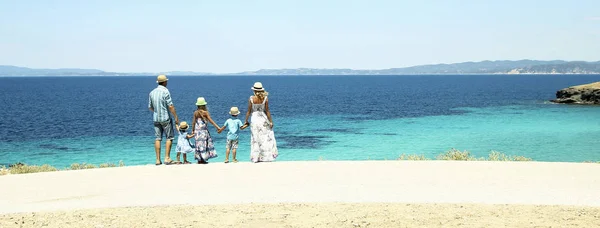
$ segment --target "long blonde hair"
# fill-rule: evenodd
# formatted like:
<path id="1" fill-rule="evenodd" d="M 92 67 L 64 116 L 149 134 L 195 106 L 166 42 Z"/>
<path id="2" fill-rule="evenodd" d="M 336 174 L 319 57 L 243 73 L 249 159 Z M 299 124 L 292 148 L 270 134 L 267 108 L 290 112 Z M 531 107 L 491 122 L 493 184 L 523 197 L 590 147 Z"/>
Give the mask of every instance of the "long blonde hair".
<path id="1" fill-rule="evenodd" d="M 206 105 L 199 105 L 198 104 L 197 109 L 196 111 L 201 110 L 206 111 L 204 112 L 208 112 L 208 109 Z M 200 115 L 200 119 L 201 117 L 204 121 L 208 120 L 202 115 Z"/>
<path id="2" fill-rule="evenodd" d="M 262 91 L 254 91 L 254 93 L 260 100 L 264 100 L 268 95 L 268 92 L 264 90 Z"/>

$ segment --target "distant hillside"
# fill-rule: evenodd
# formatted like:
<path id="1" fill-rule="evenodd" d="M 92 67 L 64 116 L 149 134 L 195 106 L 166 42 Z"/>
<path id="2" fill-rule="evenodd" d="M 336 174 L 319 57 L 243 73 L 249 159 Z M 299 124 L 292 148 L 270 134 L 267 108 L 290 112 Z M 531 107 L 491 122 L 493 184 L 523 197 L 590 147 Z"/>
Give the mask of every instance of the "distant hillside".
<path id="1" fill-rule="evenodd" d="M 12 66 L 0 65 L 0 76 L 69 76 L 92 75 L 102 76 L 107 75 L 115 75 L 115 73 L 103 72 L 105 71 L 94 69 L 80 69 L 72 68 L 74 69 L 69 68 L 57 69 L 35 69 L 23 67 Z"/>
<path id="2" fill-rule="evenodd" d="M 425 65 L 402 68 L 394 68 L 378 70 L 363 70 L 341 69 L 316 69 L 310 68 L 288 69 L 266 69 L 249 72 L 237 73 L 243 75 L 408 75 L 431 74 L 600 74 L 600 62 L 570 62 L 558 60 L 554 61 L 521 60 L 519 61 L 493 61 L 469 62 L 450 64 L 445 64 Z"/>
<path id="3" fill-rule="evenodd" d="M 522 60 L 517 61 L 493 61 L 471 62 L 448 64 L 438 64 L 376 70 L 330 69 L 301 68 L 293 69 L 264 69 L 246 72 L 225 74 L 217 74 L 201 72 L 183 71 L 179 71 L 135 73 L 129 73 L 107 72 L 101 70 L 91 69 L 36 69 L 12 66 L 4 66 L 0 65 L 0 76 L 120 76 L 143 75 L 155 75 L 159 74 L 192 76 L 195 75 L 413 75 L 430 74 L 434 75 L 455 74 L 600 74 L 600 61 L 596 62 L 591 62 L 573 61 L 569 62 L 560 60 L 552 61 Z"/>

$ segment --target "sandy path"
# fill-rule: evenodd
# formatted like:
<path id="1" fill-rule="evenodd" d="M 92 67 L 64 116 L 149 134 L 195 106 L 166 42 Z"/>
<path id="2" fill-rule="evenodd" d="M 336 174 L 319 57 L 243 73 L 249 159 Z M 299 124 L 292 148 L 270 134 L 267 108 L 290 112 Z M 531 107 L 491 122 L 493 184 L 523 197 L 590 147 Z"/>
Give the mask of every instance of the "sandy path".
<path id="1" fill-rule="evenodd" d="M 174 206 L 79 210 L 66 212 L 52 212 L 0 215 L 0 227 L 151 227 L 317 227 L 478 227 L 600 227 L 600 208 L 562 206 L 498 205 L 466 204 L 462 205 L 450 204 L 391 204 L 373 203 L 351 204 L 332 203 L 320 204 L 289 204 L 280 204 L 210 205 L 200 206 Z"/>
<path id="2" fill-rule="evenodd" d="M 396 203 L 430 203 L 551 205 L 600 206 L 600 164 L 523 162 L 467 162 L 445 161 L 384 161 L 328 162 L 282 162 L 257 164 L 245 163 L 230 164 L 214 163 L 207 165 L 145 166 L 0 176 L 0 214 L 23 212 L 138 206 L 171 205 L 185 204 L 200 205 L 259 203 L 283 203 L 288 202 L 309 203 L 313 202 L 324 203 L 335 202 L 356 203 L 373 202 Z"/>

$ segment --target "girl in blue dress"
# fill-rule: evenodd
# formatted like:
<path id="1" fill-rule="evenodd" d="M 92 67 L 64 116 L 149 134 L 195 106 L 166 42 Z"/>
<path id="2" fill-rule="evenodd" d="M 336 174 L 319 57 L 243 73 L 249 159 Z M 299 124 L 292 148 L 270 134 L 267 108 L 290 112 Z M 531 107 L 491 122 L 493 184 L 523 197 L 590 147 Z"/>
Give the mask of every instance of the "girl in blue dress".
<path id="1" fill-rule="evenodd" d="M 189 127 L 187 123 L 188 122 L 182 121 L 178 127 L 177 125 L 179 135 L 178 137 L 176 149 L 177 155 L 176 159 L 178 164 L 181 164 L 180 160 L 180 156 L 183 152 L 183 164 L 191 164 L 187 159 L 187 154 L 189 153 L 193 153 L 194 151 L 194 147 L 193 149 L 192 144 L 189 140 L 189 139 L 194 137 L 194 135 L 192 134 L 187 134 L 187 130 Z"/>

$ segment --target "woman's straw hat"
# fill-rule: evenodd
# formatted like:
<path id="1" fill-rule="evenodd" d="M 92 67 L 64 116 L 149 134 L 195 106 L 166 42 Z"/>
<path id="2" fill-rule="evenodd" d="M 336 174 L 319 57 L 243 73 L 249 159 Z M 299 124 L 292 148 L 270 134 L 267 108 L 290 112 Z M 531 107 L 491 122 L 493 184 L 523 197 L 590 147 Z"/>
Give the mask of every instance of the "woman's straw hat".
<path id="1" fill-rule="evenodd" d="M 168 77 L 167 79 L 166 75 L 159 75 L 157 78 L 157 83 L 159 83 L 163 82 L 168 81 Z"/>
<path id="2" fill-rule="evenodd" d="M 236 107 L 231 107 L 230 112 L 228 112 L 232 115 L 239 115 L 240 113 L 239 109 Z"/>
<path id="3" fill-rule="evenodd" d="M 181 121 L 179 128 L 182 129 L 187 129 L 189 127 L 187 123 L 188 122 L 183 121 L 182 123 Z"/>
<path id="4" fill-rule="evenodd" d="M 198 97 L 197 100 L 196 105 L 199 106 L 203 105 L 207 105 L 207 102 L 206 102 L 204 97 Z"/>
<path id="5" fill-rule="evenodd" d="M 255 82 L 253 87 L 251 89 L 255 91 L 264 91 L 264 90 L 263 86 L 261 82 Z"/>

